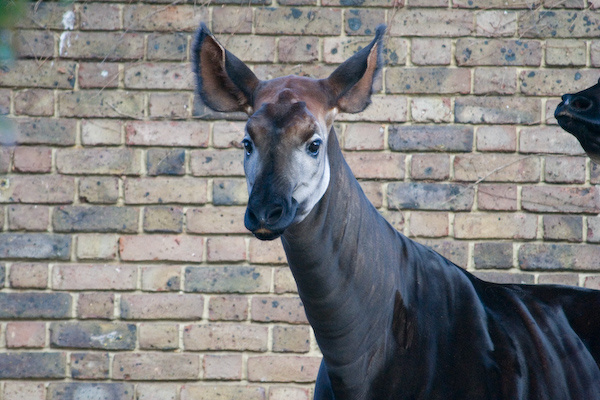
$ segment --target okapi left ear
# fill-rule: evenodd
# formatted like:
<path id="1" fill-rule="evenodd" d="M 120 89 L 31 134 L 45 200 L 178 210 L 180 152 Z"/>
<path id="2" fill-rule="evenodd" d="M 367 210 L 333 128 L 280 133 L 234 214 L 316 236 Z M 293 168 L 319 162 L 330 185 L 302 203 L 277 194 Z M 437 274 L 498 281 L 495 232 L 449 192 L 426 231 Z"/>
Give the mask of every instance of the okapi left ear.
<path id="1" fill-rule="evenodd" d="M 372 88 L 375 77 L 382 65 L 381 54 L 383 45 L 382 40 L 386 28 L 385 25 L 379 25 L 376 30 L 376 34 L 374 40 L 366 47 L 359 51 L 343 63 L 325 80 L 326 84 L 333 94 L 331 107 L 337 107 L 341 112 L 352 113 L 356 113 L 362 111 L 370 104 L 371 100 Z"/>
<path id="2" fill-rule="evenodd" d="M 231 112 L 242 111 L 252 115 L 253 94 L 260 81 L 245 64 L 222 46 L 214 37 L 203 22 L 197 32 L 193 50 L 193 69 L 196 76 L 197 86 L 197 93 L 208 107 L 216 111 L 225 112 Z"/>

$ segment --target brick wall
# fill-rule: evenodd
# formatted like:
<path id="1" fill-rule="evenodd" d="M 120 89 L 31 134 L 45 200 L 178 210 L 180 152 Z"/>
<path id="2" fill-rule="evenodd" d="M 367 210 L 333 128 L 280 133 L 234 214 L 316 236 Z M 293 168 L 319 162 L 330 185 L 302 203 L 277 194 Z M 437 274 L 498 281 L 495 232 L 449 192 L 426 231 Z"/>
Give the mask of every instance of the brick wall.
<path id="1" fill-rule="evenodd" d="M 279 242 L 262 243 L 250 237 L 242 226 L 247 196 L 239 148 L 244 116 L 215 114 L 194 100 L 190 56 L 192 33 L 204 20 L 227 48 L 251 65 L 262 79 L 292 73 L 323 77 L 370 40 L 378 23 L 388 23 L 386 65 L 371 107 L 360 115 L 341 115 L 336 128 L 348 161 L 372 201 L 396 228 L 484 278 L 501 282 L 561 283 L 600 288 L 600 168 L 584 157 L 577 141 L 558 127 L 552 113 L 562 93 L 584 89 L 597 81 L 600 62 L 600 1 L 596 0 L 262 0 L 214 0 L 209 3 L 161 0 L 100 2 L 33 2 L 13 33 L 18 59 L 0 68 L 0 113 L 6 116 L 0 129 L 0 394 L 2 400 L 106 398 L 115 399 L 309 399 L 320 358 Z"/>

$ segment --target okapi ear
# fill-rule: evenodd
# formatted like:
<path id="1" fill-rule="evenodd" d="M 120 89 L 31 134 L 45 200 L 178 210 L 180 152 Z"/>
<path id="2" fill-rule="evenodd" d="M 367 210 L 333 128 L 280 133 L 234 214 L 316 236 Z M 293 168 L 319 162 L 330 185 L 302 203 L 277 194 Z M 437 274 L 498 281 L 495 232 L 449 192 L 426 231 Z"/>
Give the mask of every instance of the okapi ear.
<path id="1" fill-rule="evenodd" d="M 326 83 L 333 94 L 333 107 L 337 107 L 341 112 L 354 113 L 362 111 L 370 104 L 371 100 L 372 88 L 374 80 L 382 64 L 381 55 L 383 45 L 382 40 L 386 28 L 385 25 L 379 25 L 376 30 L 376 34 L 374 39 L 367 47 L 363 48 L 343 63 L 326 79 Z"/>
<path id="2" fill-rule="evenodd" d="M 215 38 L 203 22 L 200 26 L 197 32 L 193 50 L 193 70 L 196 76 L 197 92 L 207 106 L 216 111 L 225 112 L 243 111 L 249 115 L 253 113 L 252 106 L 253 94 L 260 81 L 250 69 L 240 60 L 222 46 Z"/>

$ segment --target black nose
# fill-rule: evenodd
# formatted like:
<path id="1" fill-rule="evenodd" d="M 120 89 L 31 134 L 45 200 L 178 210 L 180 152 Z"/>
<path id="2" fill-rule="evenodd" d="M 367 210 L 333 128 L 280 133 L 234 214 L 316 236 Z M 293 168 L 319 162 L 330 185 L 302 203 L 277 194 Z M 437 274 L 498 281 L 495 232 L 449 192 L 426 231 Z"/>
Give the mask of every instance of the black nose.
<path id="1" fill-rule="evenodd" d="M 246 216 L 245 220 L 247 228 L 252 231 L 261 228 L 273 229 L 275 227 L 279 227 L 280 223 L 286 212 L 286 208 L 282 201 L 277 201 L 266 204 L 253 204 L 249 202 L 246 212 Z"/>
<path id="2" fill-rule="evenodd" d="M 577 94 L 575 95 L 568 94 L 561 96 L 564 103 L 564 106 L 569 108 L 574 111 L 579 112 L 583 112 L 587 111 L 591 109 L 593 105 L 593 101 L 587 97 L 582 96 Z"/>

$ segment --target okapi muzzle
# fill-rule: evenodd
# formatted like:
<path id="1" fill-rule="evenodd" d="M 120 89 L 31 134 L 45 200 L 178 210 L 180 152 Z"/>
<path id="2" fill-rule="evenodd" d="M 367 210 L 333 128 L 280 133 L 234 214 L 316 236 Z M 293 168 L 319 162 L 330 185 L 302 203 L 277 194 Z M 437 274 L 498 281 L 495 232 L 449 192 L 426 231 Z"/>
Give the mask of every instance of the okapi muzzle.
<path id="1" fill-rule="evenodd" d="M 597 163 L 600 163 L 600 80 L 599 83 L 589 88 L 574 94 L 566 94 L 562 96 L 562 101 L 557 107 L 555 111 L 555 117 L 562 128 L 576 137 L 589 157 Z"/>

